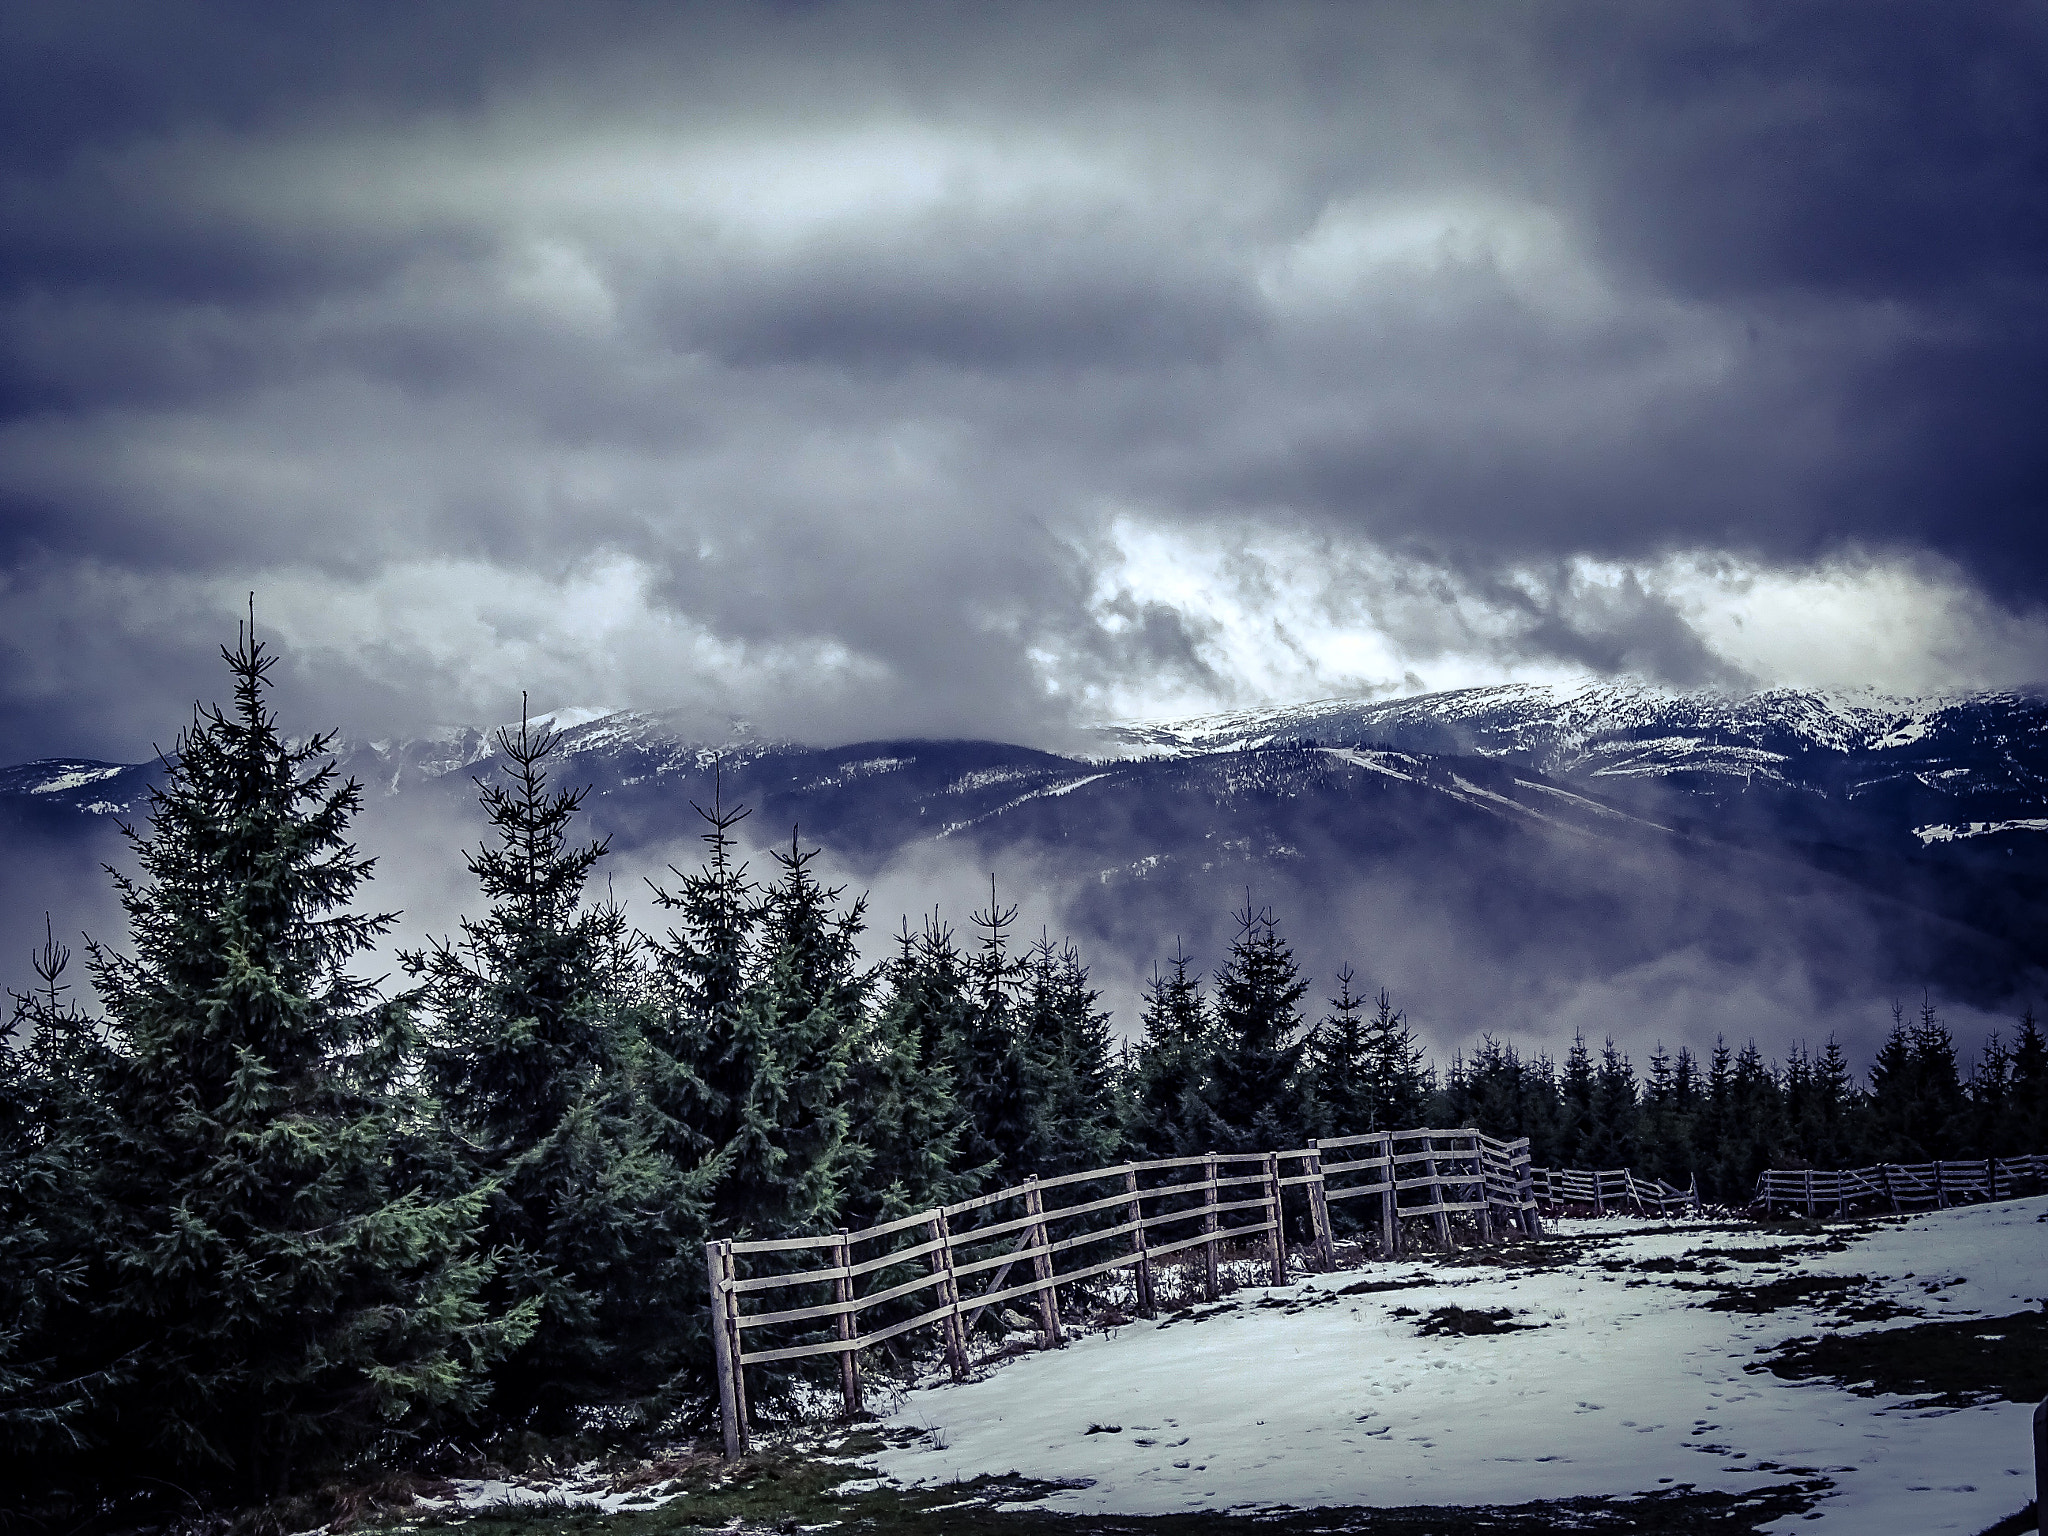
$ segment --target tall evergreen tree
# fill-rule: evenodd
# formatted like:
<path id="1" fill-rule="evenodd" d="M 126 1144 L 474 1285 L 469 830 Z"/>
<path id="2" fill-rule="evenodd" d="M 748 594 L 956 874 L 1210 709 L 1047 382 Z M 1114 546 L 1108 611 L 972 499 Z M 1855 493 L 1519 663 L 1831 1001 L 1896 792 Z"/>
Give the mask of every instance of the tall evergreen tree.
<path id="1" fill-rule="evenodd" d="M 851 1117 L 866 1160 L 856 1187 L 849 1194 L 845 1215 L 850 1225 L 869 1225 L 967 1198 L 978 1191 L 994 1169 L 963 1166 L 968 1127 L 953 1085 L 954 1044 L 965 1028 L 968 1009 L 963 962 L 948 930 L 934 917 L 914 936 L 906 919 L 895 956 L 882 975 L 882 1000 L 856 1046 L 850 1079 Z"/>
<path id="2" fill-rule="evenodd" d="M 871 979 L 858 963 L 857 941 L 864 919 L 864 902 L 839 910 L 840 889 L 823 887 L 809 869 L 819 850 L 803 850 L 793 834 L 789 853 L 772 855 L 783 873 L 762 895 L 759 970 L 744 994 L 728 1059 L 743 1069 L 747 1085 L 735 1099 L 730 1160 L 716 1189 L 713 1230 L 749 1236 L 806 1235 L 829 1229 L 836 1219 L 856 1149 L 849 1141 L 845 1097 L 853 1038 L 860 1027 Z"/>
<path id="3" fill-rule="evenodd" d="M 83 1441 L 92 1404 L 120 1384 L 126 1370 L 92 1359 L 88 1283 L 102 1219 L 90 1176 L 87 1139 L 97 1119 L 93 1080 L 104 1062 L 96 1029 L 70 996 L 65 974 L 71 951 L 53 937 L 46 915 L 46 942 L 31 960 L 40 986 L 28 994 L 15 994 L 9 1024 L 0 1034 L 0 1482 L 27 1503 L 70 1470 L 72 1457 Z"/>
<path id="4" fill-rule="evenodd" d="M 1236 915 L 1239 932 L 1215 985 L 1215 1045 L 1210 1068 L 1210 1106 L 1216 1117 L 1217 1151 L 1239 1153 L 1299 1146 L 1309 1133 L 1312 1109 L 1301 1061 L 1306 1046 L 1299 1005 L 1308 988 L 1270 910 L 1253 908 L 1248 894 L 1245 908 Z"/>
<path id="5" fill-rule="evenodd" d="M 482 805 L 495 835 L 466 860 L 490 909 L 482 919 L 463 919 L 460 945 L 439 940 L 400 959 L 421 983 L 432 1012 L 425 1063 L 459 1150 L 449 1177 L 486 1191 L 485 1236 L 501 1263 L 489 1295 L 498 1310 L 531 1312 L 535 1325 L 524 1345 L 494 1368 L 493 1419 L 552 1433 L 571 1428 L 578 1406 L 652 1394 L 665 1376 L 676 1296 L 661 1297 L 648 1276 L 677 1245 L 674 1221 L 691 1194 L 657 1151 L 639 1096 L 638 974 L 624 917 L 615 904 L 583 905 L 584 887 L 606 844 L 571 845 L 570 832 L 585 791 L 551 790 L 547 762 L 560 750 L 560 733 L 523 722 L 498 734 L 506 782 L 480 782 Z"/>
<path id="6" fill-rule="evenodd" d="M 1592 1097 L 1592 1131 L 1584 1150 L 1589 1165 L 1596 1168 L 1628 1167 L 1637 1161 L 1639 1104 L 1637 1083 L 1630 1062 L 1610 1036 L 1605 1040 L 1599 1063 L 1593 1072 Z"/>
<path id="7" fill-rule="evenodd" d="M 1872 1066 L 1869 1116 L 1874 1154 L 1891 1161 L 1921 1161 L 1953 1154 L 1965 1133 L 1965 1100 L 1951 1035 L 1929 1000 L 1924 1001 L 1917 1022 L 1907 1024 L 1902 1007 L 1894 1004 L 1892 1029 L 1880 1047 Z"/>
<path id="8" fill-rule="evenodd" d="M 1561 1155 L 1569 1167 L 1584 1168 L 1592 1167 L 1597 1136 L 1596 1079 L 1589 1049 L 1582 1032 L 1576 1032 L 1560 1076 L 1561 1126 Z"/>
<path id="9" fill-rule="evenodd" d="M 967 959 L 965 998 L 968 1005 L 964 1023 L 954 1042 L 954 1088 L 964 1113 L 966 1130 L 965 1163 L 972 1168 L 994 1163 L 1001 1183 L 1012 1183 L 1035 1171 L 1025 1161 L 1033 1136 L 1034 1066 L 1024 1050 L 1017 1014 L 1023 970 L 1008 941 L 1018 908 L 1001 903 L 992 877 L 989 907 L 970 916 L 981 942 Z"/>
<path id="10" fill-rule="evenodd" d="M 1055 945 L 1044 935 L 1023 959 L 1023 990 L 1018 1014 L 1022 1052 L 1030 1066 L 1032 1135 L 1023 1160 L 1043 1177 L 1103 1167 L 1116 1160 L 1124 1145 L 1110 1051 L 1110 1015 L 1099 1006 L 1100 993 L 1089 984 L 1087 968 L 1071 940 Z"/>
<path id="11" fill-rule="evenodd" d="M 1126 1090 L 1127 1140 L 1133 1152 L 1144 1159 L 1200 1155 L 1215 1147 L 1214 1119 L 1207 1094 L 1209 1065 L 1214 1049 L 1212 1019 L 1197 976 L 1189 974 L 1191 962 L 1178 943 L 1165 971 L 1155 970 L 1143 993 L 1142 1037 L 1128 1069 Z"/>
<path id="12" fill-rule="evenodd" d="M 2030 1005 L 2020 1020 L 2020 1030 L 2013 1045 L 2011 1085 L 2013 1132 L 2016 1152 L 2033 1153 L 2048 1151 L 2048 1041 Z"/>
<path id="13" fill-rule="evenodd" d="M 1369 1123 L 1365 1129 L 1394 1130 L 1421 1128 L 1426 1121 L 1434 1086 L 1424 1047 L 1411 1030 L 1404 1011 L 1394 1009 L 1386 989 L 1379 990 L 1373 1015 L 1365 1023 L 1366 1086 L 1369 1103 Z"/>
<path id="14" fill-rule="evenodd" d="M 149 830 L 126 829 L 141 875 L 116 877 L 133 951 L 89 950 L 109 1045 L 98 1072 L 95 1195 L 105 1223 L 95 1345 L 128 1376 L 97 1430 L 124 1472 L 244 1497 L 276 1494 L 358 1452 L 393 1426 L 424 1425 L 437 1411 L 475 1409 L 485 1390 L 480 1367 L 531 1325 L 517 1310 L 487 1319 L 476 1298 L 488 1267 L 471 1255 L 479 1202 L 474 1194 L 433 1195 L 392 1185 L 393 1145 L 414 1113 L 403 1069 L 412 1034 L 405 1002 L 387 1002 L 348 968 L 392 922 L 349 909 L 372 867 L 347 840 L 361 791 L 337 780 L 325 737 L 288 745 L 266 701 L 274 659 L 254 637 L 252 624 L 226 659 L 234 679 L 234 708 L 200 711 L 149 797 Z"/>
<path id="15" fill-rule="evenodd" d="M 1338 970 L 1339 993 L 1328 1001 L 1330 1010 L 1316 1027 L 1309 1045 L 1310 1069 L 1313 1083 L 1318 1135 L 1340 1137 L 1375 1130 L 1374 1060 L 1370 1049 L 1364 1012 L 1368 1000 L 1353 990 L 1354 973 L 1347 964 Z"/>

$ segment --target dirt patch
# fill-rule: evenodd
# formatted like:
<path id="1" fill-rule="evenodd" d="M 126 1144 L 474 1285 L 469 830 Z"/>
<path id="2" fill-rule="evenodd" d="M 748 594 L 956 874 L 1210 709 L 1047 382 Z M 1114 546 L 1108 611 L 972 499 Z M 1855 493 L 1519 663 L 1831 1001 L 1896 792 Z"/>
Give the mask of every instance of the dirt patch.
<path id="1" fill-rule="evenodd" d="M 1829 1276 L 1791 1275 L 1740 1287 L 1678 1283 L 1683 1289 L 1709 1289 L 1718 1293 L 1703 1305 L 1710 1310 L 1760 1315 L 1794 1306 L 1832 1313 L 1839 1322 L 1878 1322 L 1922 1314 L 1885 1296 L 1879 1283 L 1864 1276 Z"/>
<path id="2" fill-rule="evenodd" d="M 1786 1343 L 1772 1359 L 1752 1366 L 1790 1380 L 1830 1378 L 1863 1395 L 1892 1394 L 1921 1397 L 1953 1407 L 1996 1399 L 2030 1404 L 2048 1396 L 2048 1309 L 1998 1317 L 1935 1321 L 1857 1334 L 1799 1338 Z"/>
<path id="3" fill-rule="evenodd" d="M 1516 1315 L 1508 1308 L 1488 1309 L 1470 1309 L 1454 1306 L 1433 1309 L 1417 1327 L 1418 1334 L 1424 1336 L 1481 1336 L 1528 1330 L 1545 1325 L 1513 1322 Z"/>

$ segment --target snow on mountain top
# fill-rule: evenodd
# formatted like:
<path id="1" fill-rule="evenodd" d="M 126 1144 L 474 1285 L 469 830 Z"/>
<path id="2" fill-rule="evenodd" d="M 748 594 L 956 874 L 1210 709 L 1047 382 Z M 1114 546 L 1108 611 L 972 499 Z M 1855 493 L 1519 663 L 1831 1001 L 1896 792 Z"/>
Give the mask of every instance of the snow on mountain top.
<path id="1" fill-rule="evenodd" d="M 1829 1485 L 1811 1512 L 1774 1528 L 1878 1536 L 1979 1531 L 2020 1509 L 2030 1497 L 2030 1405 L 2006 1402 L 1940 1409 L 1892 1395 L 1859 1396 L 1830 1381 L 1789 1382 L 1756 1368 L 1762 1352 L 1824 1326 L 1858 1333 L 1799 1301 L 1762 1314 L 1710 1310 L 1672 1274 L 1632 1270 L 1634 1263 L 1735 1246 L 1718 1278 L 1736 1288 L 1793 1275 L 1869 1277 L 1870 1295 L 1930 1318 L 2010 1315 L 2038 1303 L 2044 1197 L 1923 1214 L 1899 1224 L 1843 1229 L 1845 1252 L 1743 1226 L 1582 1221 L 1556 1224 L 1591 1251 L 1559 1268 L 1503 1266 L 1445 1270 L 1414 1263 L 1372 1266 L 1370 1279 L 1414 1287 L 1346 1296 L 1355 1275 L 1338 1272 L 1269 1291 L 1243 1290 L 1196 1317 L 1080 1338 L 1063 1350 L 1023 1357 L 975 1382 L 927 1384 L 906 1396 L 892 1422 L 929 1431 L 920 1443 L 870 1458 L 876 1472 L 905 1484 L 1010 1474 L 1068 1483 L 1034 1509 L 1126 1515 L 1294 1507 L 1505 1504 L 1588 1495 L 1640 1495 L 1679 1484 L 1735 1492 L 1823 1478 Z M 1447 1306 L 1509 1310 L 1521 1329 L 1496 1336 L 1420 1337 L 1412 1313 Z"/>
<path id="2" fill-rule="evenodd" d="M 1382 700 L 1336 699 L 1171 720 L 1107 726 L 1101 734 L 1115 757 L 1179 756 L 1336 737 L 1354 744 L 1387 742 L 1430 728 L 1445 738 L 1443 748 L 1499 757 L 1575 758 L 1595 742 L 1654 733 L 1668 749 L 1685 745 L 1684 738 L 1721 747 L 1774 747 L 1842 752 L 1894 748 L 1920 741 L 1945 716 L 1968 705 L 2019 707 L 2032 697 L 2014 693 L 1946 693 L 1906 698 L 1869 689 L 1827 691 L 1775 689 L 1744 695 L 1711 690 L 1677 690 L 1640 682 L 1505 684 Z"/>

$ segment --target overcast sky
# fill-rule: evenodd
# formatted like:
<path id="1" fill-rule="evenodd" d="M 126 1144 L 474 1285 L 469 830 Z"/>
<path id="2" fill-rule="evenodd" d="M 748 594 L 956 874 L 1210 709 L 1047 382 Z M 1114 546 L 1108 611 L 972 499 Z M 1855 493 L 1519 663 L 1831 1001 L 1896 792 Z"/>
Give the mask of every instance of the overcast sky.
<path id="1" fill-rule="evenodd" d="M 1498 680 L 1635 673 L 1676 683 L 1969 687 L 2048 678 L 2048 11 L 2041 4 L 1173 5 L 99 5 L 14 6 L 0 50 L 0 757 L 141 755 L 222 686 L 214 653 L 249 591 L 289 658 L 294 712 L 371 735 L 565 705 L 680 708 L 716 736 L 736 717 L 799 739 L 972 733 L 1056 744 L 1077 721 Z"/>

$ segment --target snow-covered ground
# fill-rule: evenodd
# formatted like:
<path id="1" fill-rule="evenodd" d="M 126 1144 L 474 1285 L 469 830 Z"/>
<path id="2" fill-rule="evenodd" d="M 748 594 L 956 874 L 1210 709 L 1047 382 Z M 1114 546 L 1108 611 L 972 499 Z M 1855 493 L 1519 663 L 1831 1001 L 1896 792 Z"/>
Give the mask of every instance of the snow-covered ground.
<path id="1" fill-rule="evenodd" d="M 1797 1305 L 1757 1315 L 1706 1309 L 1698 1275 L 1637 1272 L 1635 1263 L 1717 1249 L 1809 1250 L 1780 1262 L 1733 1262 L 1712 1283 L 1747 1286 L 1795 1274 L 1870 1277 L 1881 1295 L 1930 1319 L 2020 1312 L 2048 1295 L 2048 1197 L 1937 1212 L 1853 1231 L 1846 1251 L 1813 1253 L 1814 1240 L 1696 1224 L 1598 1220 L 1557 1223 L 1558 1235 L 1595 1240 L 1579 1262 L 1558 1269 L 1394 1263 L 1234 1294 L 1209 1315 L 1084 1337 L 1063 1350 L 1019 1359 L 973 1382 L 923 1386 L 906 1396 L 891 1424 L 931 1431 L 918 1443 L 870 1458 L 877 1476 L 911 1485 L 1009 1473 L 1073 1483 L 1037 1508 L 1128 1514 L 1289 1506 L 1479 1505 L 1672 1489 L 1747 1491 L 1782 1480 L 1832 1483 L 1812 1512 L 1780 1528 L 1874 1536 L 1982 1531 L 2032 1498 L 2031 1407 L 2013 1402 L 1943 1409 L 1745 1370 L 1788 1339 L 1829 1329 L 1830 1314 Z M 1488 1336 L 1420 1337 L 1416 1325 L 1433 1308 L 1510 1309 L 1528 1330 Z M 1403 1288 L 1342 1295 L 1346 1286 L 1392 1281 Z"/>

